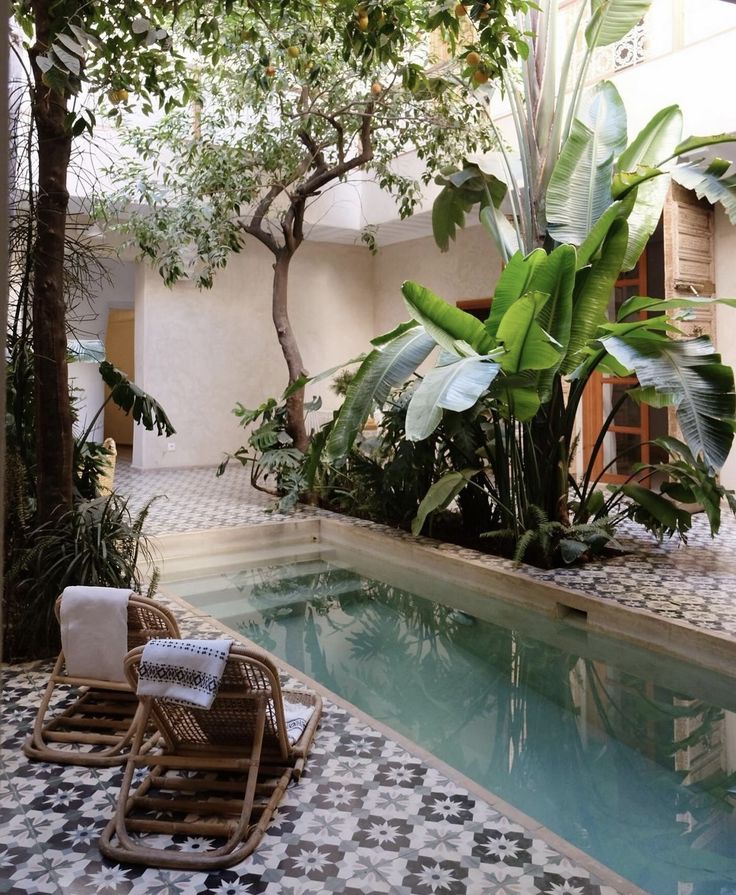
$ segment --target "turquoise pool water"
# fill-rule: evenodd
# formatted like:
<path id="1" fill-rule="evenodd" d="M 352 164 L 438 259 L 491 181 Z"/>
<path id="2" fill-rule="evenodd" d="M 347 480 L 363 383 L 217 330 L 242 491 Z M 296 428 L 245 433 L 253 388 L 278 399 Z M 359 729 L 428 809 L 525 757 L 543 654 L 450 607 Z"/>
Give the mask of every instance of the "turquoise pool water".
<path id="1" fill-rule="evenodd" d="M 492 600 L 465 602 L 457 587 L 414 576 L 408 586 L 405 571 L 382 565 L 367 578 L 338 555 L 313 553 L 285 562 L 221 571 L 165 583 L 167 589 L 184 597 L 415 742 L 654 895 L 736 895 L 736 715 L 722 707 L 736 688 L 728 681 L 563 624 L 528 616 Z M 474 604 L 481 619 L 456 607 Z"/>

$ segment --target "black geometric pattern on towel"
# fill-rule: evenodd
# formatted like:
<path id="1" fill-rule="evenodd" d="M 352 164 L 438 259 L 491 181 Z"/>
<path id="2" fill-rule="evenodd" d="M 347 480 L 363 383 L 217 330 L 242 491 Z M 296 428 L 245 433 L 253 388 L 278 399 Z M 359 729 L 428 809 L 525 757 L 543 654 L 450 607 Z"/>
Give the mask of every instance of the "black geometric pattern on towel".
<path id="1" fill-rule="evenodd" d="M 218 676 L 200 671 L 167 664 L 141 662 L 139 667 L 141 678 L 153 682 L 178 684 L 189 689 L 199 691 L 206 694 L 216 695 L 221 680 Z"/>
<path id="2" fill-rule="evenodd" d="M 231 644 L 230 640 L 213 641 L 163 638 L 150 640 L 144 649 L 139 668 L 139 693 L 154 694 L 172 701 L 184 704 L 190 703 L 208 708 L 217 693 Z M 166 692 L 168 688 L 174 692 Z"/>

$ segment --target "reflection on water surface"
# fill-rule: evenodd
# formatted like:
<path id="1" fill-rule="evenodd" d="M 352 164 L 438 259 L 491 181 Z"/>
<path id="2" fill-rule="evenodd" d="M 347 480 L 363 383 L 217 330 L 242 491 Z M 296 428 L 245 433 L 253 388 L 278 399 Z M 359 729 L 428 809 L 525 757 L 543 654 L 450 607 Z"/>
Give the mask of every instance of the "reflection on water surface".
<path id="1" fill-rule="evenodd" d="M 389 725 L 654 895 L 736 895 L 736 715 L 690 693 L 669 689 L 667 662 L 647 656 L 632 664 L 633 649 L 625 647 L 625 668 L 606 660 L 620 651 L 615 643 L 568 630 L 558 623 L 534 621 L 536 639 L 520 628 L 496 624 L 329 562 L 313 559 L 170 584 L 169 588 L 202 607 L 385 724 Z M 650 673 L 640 676 L 636 667 L 646 667 Z M 670 663 L 673 674 L 684 672 Z"/>

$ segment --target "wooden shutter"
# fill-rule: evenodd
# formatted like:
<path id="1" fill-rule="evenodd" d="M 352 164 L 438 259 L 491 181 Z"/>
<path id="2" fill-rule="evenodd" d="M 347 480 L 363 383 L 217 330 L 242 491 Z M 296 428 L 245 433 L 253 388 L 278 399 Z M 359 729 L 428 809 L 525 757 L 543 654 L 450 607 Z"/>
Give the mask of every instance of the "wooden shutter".
<path id="1" fill-rule="evenodd" d="M 711 296 L 715 293 L 714 276 L 714 217 L 712 207 L 704 200 L 698 200 L 693 192 L 687 190 L 673 183 L 664 208 L 663 222 L 664 232 L 665 298 L 682 297 L 692 295 Z M 680 325 L 688 336 L 707 335 L 715 342 L 715 311 L 712 305 L 694 311 L 692 320 Z"/>
<path id="2" fill-rule="evenodd" d="M 663 211 L 664 266 L 665 297 L 670 298 L 697 295 L 707 297 L 714 295 L 714 215 L 712 206 L 706 200 L 698 200 L 694 193 L 672 182 Z M 678 327 L 689 337 L 707 335 L 716 343 L 715 307 L 711 305 L 693 310 L 690 320 L 677 322 Z M 668 430 L 673 437 L 682 438 L 674 408 L 668 407 Z"/>

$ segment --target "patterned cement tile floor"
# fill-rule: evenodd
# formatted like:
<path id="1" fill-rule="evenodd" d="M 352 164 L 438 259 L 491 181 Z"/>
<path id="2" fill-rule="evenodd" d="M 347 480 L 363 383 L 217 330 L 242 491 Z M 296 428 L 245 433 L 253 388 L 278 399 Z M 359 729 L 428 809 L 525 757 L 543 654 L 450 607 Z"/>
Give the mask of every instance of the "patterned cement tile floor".
<path id="1" fill-rule="evenodd" d="M 34 717 L 45 675 L 41 669 L 5 669 L 0 810 L 0 893 L 67 895 L 106 893 L 133 895 L 215 893 L 222 895 L 380 895 L 615 895 L 619 892 L 549 846 L 539 834 L 512 821 L 341 708 L 328 701 L 304 775 L 298 785 L 290 787 L 266 835 L 253 856 L 232 869 L 210 873 L 169 871 L 119 865 L 100 858 L 96 841 L 112 810 L 121 772 L 117 769 L 88 769 L 29 762 L 20 750 Z M 177 612 L 184 636 L 211 636 L 217 631 L 199 617 Z M 193 849 L 202 841 L 174 837 L 178 848 Z"/>
<path id="2" fill-rule="evenodd" d="M 305 895 L 328 892 L 352 895 L 616 895 L 617 891 L 555 850 L 536 832 L 523 828 L 336 705 L 328 702 L 307 770 L 299 785 L 290 789 L 263 843 L 251 858 L 231 870 L 207 874 L 124 867 L 100 859 L 95 842 L 113 806 L 120 770 L 94 770 L 30 763 L 19 749 L 32 721 L 45 677 L 43 668 L 5 670 L 0 807 L 0 893 L 163 893 L 174 895 L 217 892 L 223 895 Z M 634 552 L 623 560 L 551 572 L 527 569 L 528 574 L 724 632 L 736 633 L 736 525 L 727 521 L 723 537 L 712 543 L 702 523 L 697 524 L 688 547 L 658 546 L 648 537 L 628 543 Z M 116 475 L 117 490 L 130 497 L 133 510 L 154 494 L 167 494 L 152 507 L 148 530 L 158 533 L 277 521 L 286 517 L 268 512 L 269 498 L 252 490 L 242 469 L 233 469 L 217 480 L 212 469 L 172 470 L 138 473 L 122 462 Z M 186 613 L 180 624 L 188 636 L 211 634 L 202 618 Z"/>

